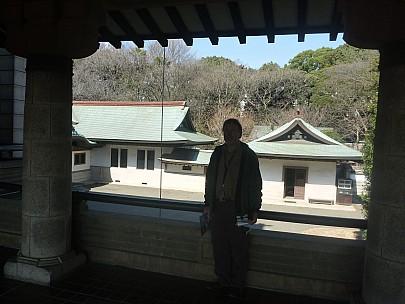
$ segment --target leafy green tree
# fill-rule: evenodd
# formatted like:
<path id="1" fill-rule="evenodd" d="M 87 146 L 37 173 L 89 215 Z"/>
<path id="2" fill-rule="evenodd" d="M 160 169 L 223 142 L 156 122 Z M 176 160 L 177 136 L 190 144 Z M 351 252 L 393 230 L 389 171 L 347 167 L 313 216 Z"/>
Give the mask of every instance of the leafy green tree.
<path id="1" fill-rule="evenodd" d="M 378 85 L 379 81 L 378 72 L 378 65 L 379 61 L 377 58 L 373 58 L 371 62 L 371 69 L 373 77 L 373 81 L 376 93 L 373 97 L 369 110 L 372 114 L 369 121 L 370 125 L 367 133 L 366 133 L 364 145 L 362 149 L 363 161 L 363 168 L 364 174 L 366 178 L 366 186 L 364 191 L 361 196 L 363 208 L 363 213 L 366 218 L 368 217 L 370 201 L 371 201 L 371 186 L 373 167 L 374 144 L 376 121 L 377 114 L 378 94 Z"/>
<path id="2" fill-rule="evenodd" d="M 280 66 L 278 64 L 271 61 L 269 62 L 264 64 L 260 67 L 259 71 L 275 71 L 280 69 Z"/>
<path id="3" fill-rule="evenodd" d="M 321 129 L 321 132 L 333 139 L 341 143 L 345 142 L 344 141 L 342 137 L 336 130 L 332 129 Z"/>
<path id="4" fill-rule="evenodd" d="M 209 57 L 205 57 L 201 58 L 200 62 L 203 64 L 205 64 L 211 66 L 230 65 L 236 65 L 234 66 L 238 65 L 233 61 L 231 59 L 220 56 L 207 56 Z"/>
<path id="5" fill-rule="evenodd" d="M 366 218 L 368 217 L 369 207 L 371 195 L 371 180 L 373 168 L 373 157 L 374 145 L 375 131 L 377 108 L 377 103 L 375 102 L 370 106 L 370 110 L 373 114 L 370 120 L 370 127 L 366 135 L 364 145 L 362 149 L 363 161 L 363 168 L 364 174 L 366 178 L 366 184 L 365 189 L 361 196 L 363 208 L 363 213 Z"/>
<path id="6" fill-rule="evenodd" d="M 335 49 L 326 47 L 324 47 L 314 50 L 308 50 L 301 52 L 291 59 L 286 66 L 288 68 L 301 70 L 309 73 L 312 72 L 321 70 L 330 67 L 342 64 L 347 64 L 357 62 L 370 62 L 375 57 L 376 51 L 356 48 L 346 44 L 344 44 Z"/>
<path id="7" fill-rule="evenodd" d="M 376 54 L 378 53 L 374 50 L 357 48 L 349 45 L 347 44 L 343 44 L 335 49 L 334 52 L 334 56 L 336 59 L 336 63 L 334 64 L 342 64 L 358 62 L 370 62 L 376 59 Z"/>
<path id="8" fill-rule="evenodd" d="M 370 116 L 369 107 L 372 102 L 372 97 L 375 93 L 369 73 L 370 67 L 368 63 L 357 62 L 350 64 L 342 64 L 324 69 L 318 72 L 314 87 L 312 91 L 311 103 L 330 107 L 332 116 L 328 126 L 336 129 L 344 137 L 346 141 L 357 142 L 364 139 L 364 136 L 368 129 Z"/>
<path id="9" fill-rule="evenodd" d="M 312 90 L 311 103 L 316 105 L 328 107 L 330 110 L 330 120 L 327 126 L 336 129 L 343 137 L 346 141 L 357 142 L 362 141 L 369 127 L 369 121 L 372 114 L 369 109 L 377 92 L 378 72 L 378 52 L 367 50 L 358 50 L 355 48 L 347 46 L 343 46 L 334 50 L 338 64 L 310 73 L 314 81 Z M 357 57 L 356 54 L 363 54 Z"/>
<path id="10" fill-rule="evenodd" d="M 333 66 L 336 62 L 336 58 L 334 54 L 334 50 L 332 48 L 325 47 L 315 50 L 307 50 L 300 53 L 290 60 L 286 68 L 296 69 L 304 71 L 309 73 L 315 71 L 328 67 Z"/>

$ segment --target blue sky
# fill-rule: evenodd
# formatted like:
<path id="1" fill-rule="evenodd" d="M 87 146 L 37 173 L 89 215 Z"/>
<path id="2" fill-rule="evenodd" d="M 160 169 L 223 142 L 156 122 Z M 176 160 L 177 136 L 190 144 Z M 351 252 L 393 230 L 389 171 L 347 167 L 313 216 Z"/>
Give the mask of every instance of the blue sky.
<path id="1" fill-rule="evenodd" d="M 322 47 L 328 47 L 335 48 L 345 43 L 342 38 L 342 34 L 339 34 L 337 41 L 329 41 L 329 34 L 313 34 L 305 36 L 305 42 L 298 42 L 297 35 L 275 36 L 275 43 L 267 44 L 267 37 L 263 36 L 259 37 L 247 37 L 247 42 L 243 45 L 239 44 L 238 38 L 220 38 L 218 46 L 213 46 L 208 39 L 194 39 L 193 45 L 190 50 L 199 58 L 210 56 L 220 56 L 225 57 L 237 62 L 256 69 L 260 68 L 262 65 L 271 61 L 276 63 L 283 67 L 292 58 L 299 53 L 306 50 L 315 50 Z"/>

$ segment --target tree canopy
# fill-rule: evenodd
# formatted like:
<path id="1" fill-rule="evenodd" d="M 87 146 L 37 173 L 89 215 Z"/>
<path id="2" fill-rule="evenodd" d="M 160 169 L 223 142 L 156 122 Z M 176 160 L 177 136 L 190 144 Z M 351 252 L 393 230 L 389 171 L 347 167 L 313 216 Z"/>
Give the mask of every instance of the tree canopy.
<path id="1" fill-rule="evenodd" d="M 320 49 L 303 51 L 290 60 L 288 64 L 282 68 L 274 62 L 268 62 L 258 69 L 251 69 L 222 56 L 212 56 L 199 59 L 181 41 L 171 41 L 165 50 L 157 43 L 150 43 L 143 49 L 128 47 L 119 50 L 104 46 L 92 56 L 74 61 L 73 93 L 76 100 L 111 100 L 136 101 L 185 100 L 190 107 L 193 121 L 199 131 L 218 137 L 218 133 L 212 126 L 212 119 L 226 115 L 231 115 L 243 118 L 247 126 L 260 125 L 280 125 L 292 119 L 296 112 L 305 113 L 304 119 L 316 127 L 326 127 L 334 130 L 336 136 L 347 142 L 363 142 L 370 128 L 372 114 L 371 107 L 377 94 L 378 68 L 378 52 L 354 48 L 345 44 L 335 49 L 325 47 Z"/>

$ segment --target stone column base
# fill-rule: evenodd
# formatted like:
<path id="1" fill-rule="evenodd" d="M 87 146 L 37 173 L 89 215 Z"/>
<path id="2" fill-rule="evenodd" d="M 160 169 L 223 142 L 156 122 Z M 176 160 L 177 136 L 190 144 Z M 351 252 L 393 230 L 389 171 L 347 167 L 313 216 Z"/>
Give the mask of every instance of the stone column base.
<path id="1" fill-rule="evenodd" d="M 10 260 L 4 265 L 4 277 L 6 278 L 28 282 L 43 285 L 50 286 L 51 283 L 65 276 L 86 263 L 86 256 L 83 254 L 77 254 L 73 251 L 60 257 L 56 257 L 47 259 L 36 259 L 24 257 L 18 254 L 17 257 Z"/>

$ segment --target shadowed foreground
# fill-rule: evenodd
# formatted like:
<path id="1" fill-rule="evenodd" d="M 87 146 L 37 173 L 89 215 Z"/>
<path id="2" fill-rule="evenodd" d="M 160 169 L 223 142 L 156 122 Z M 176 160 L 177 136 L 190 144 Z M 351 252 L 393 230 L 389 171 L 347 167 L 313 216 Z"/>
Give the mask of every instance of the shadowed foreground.
<path id="1" fill-rule="evenodd" d="M 87 304 L 96 303 L 114 303 L 171 304 L 248 303 L 301 304 L 348 304 L 344 302 L 313 298 L 306 296 L 299 296 L 250 288 L 246 289 L 242 297 L 234 299 L 230 299 L 225 295 L 219 292 L 206 290 L 207 282 L 199 280 L 149 272 L 121 267 L 94 263 L 89 263 L 79 271 L 49 287 L 22 282 L 3 278 L 3 269 L 5 261 L 16 254 L 17 250 L 0 247 L 1 276 L 0 283 L 0 303 L 4 304 L 13 303 L 83 303 Z"/>

